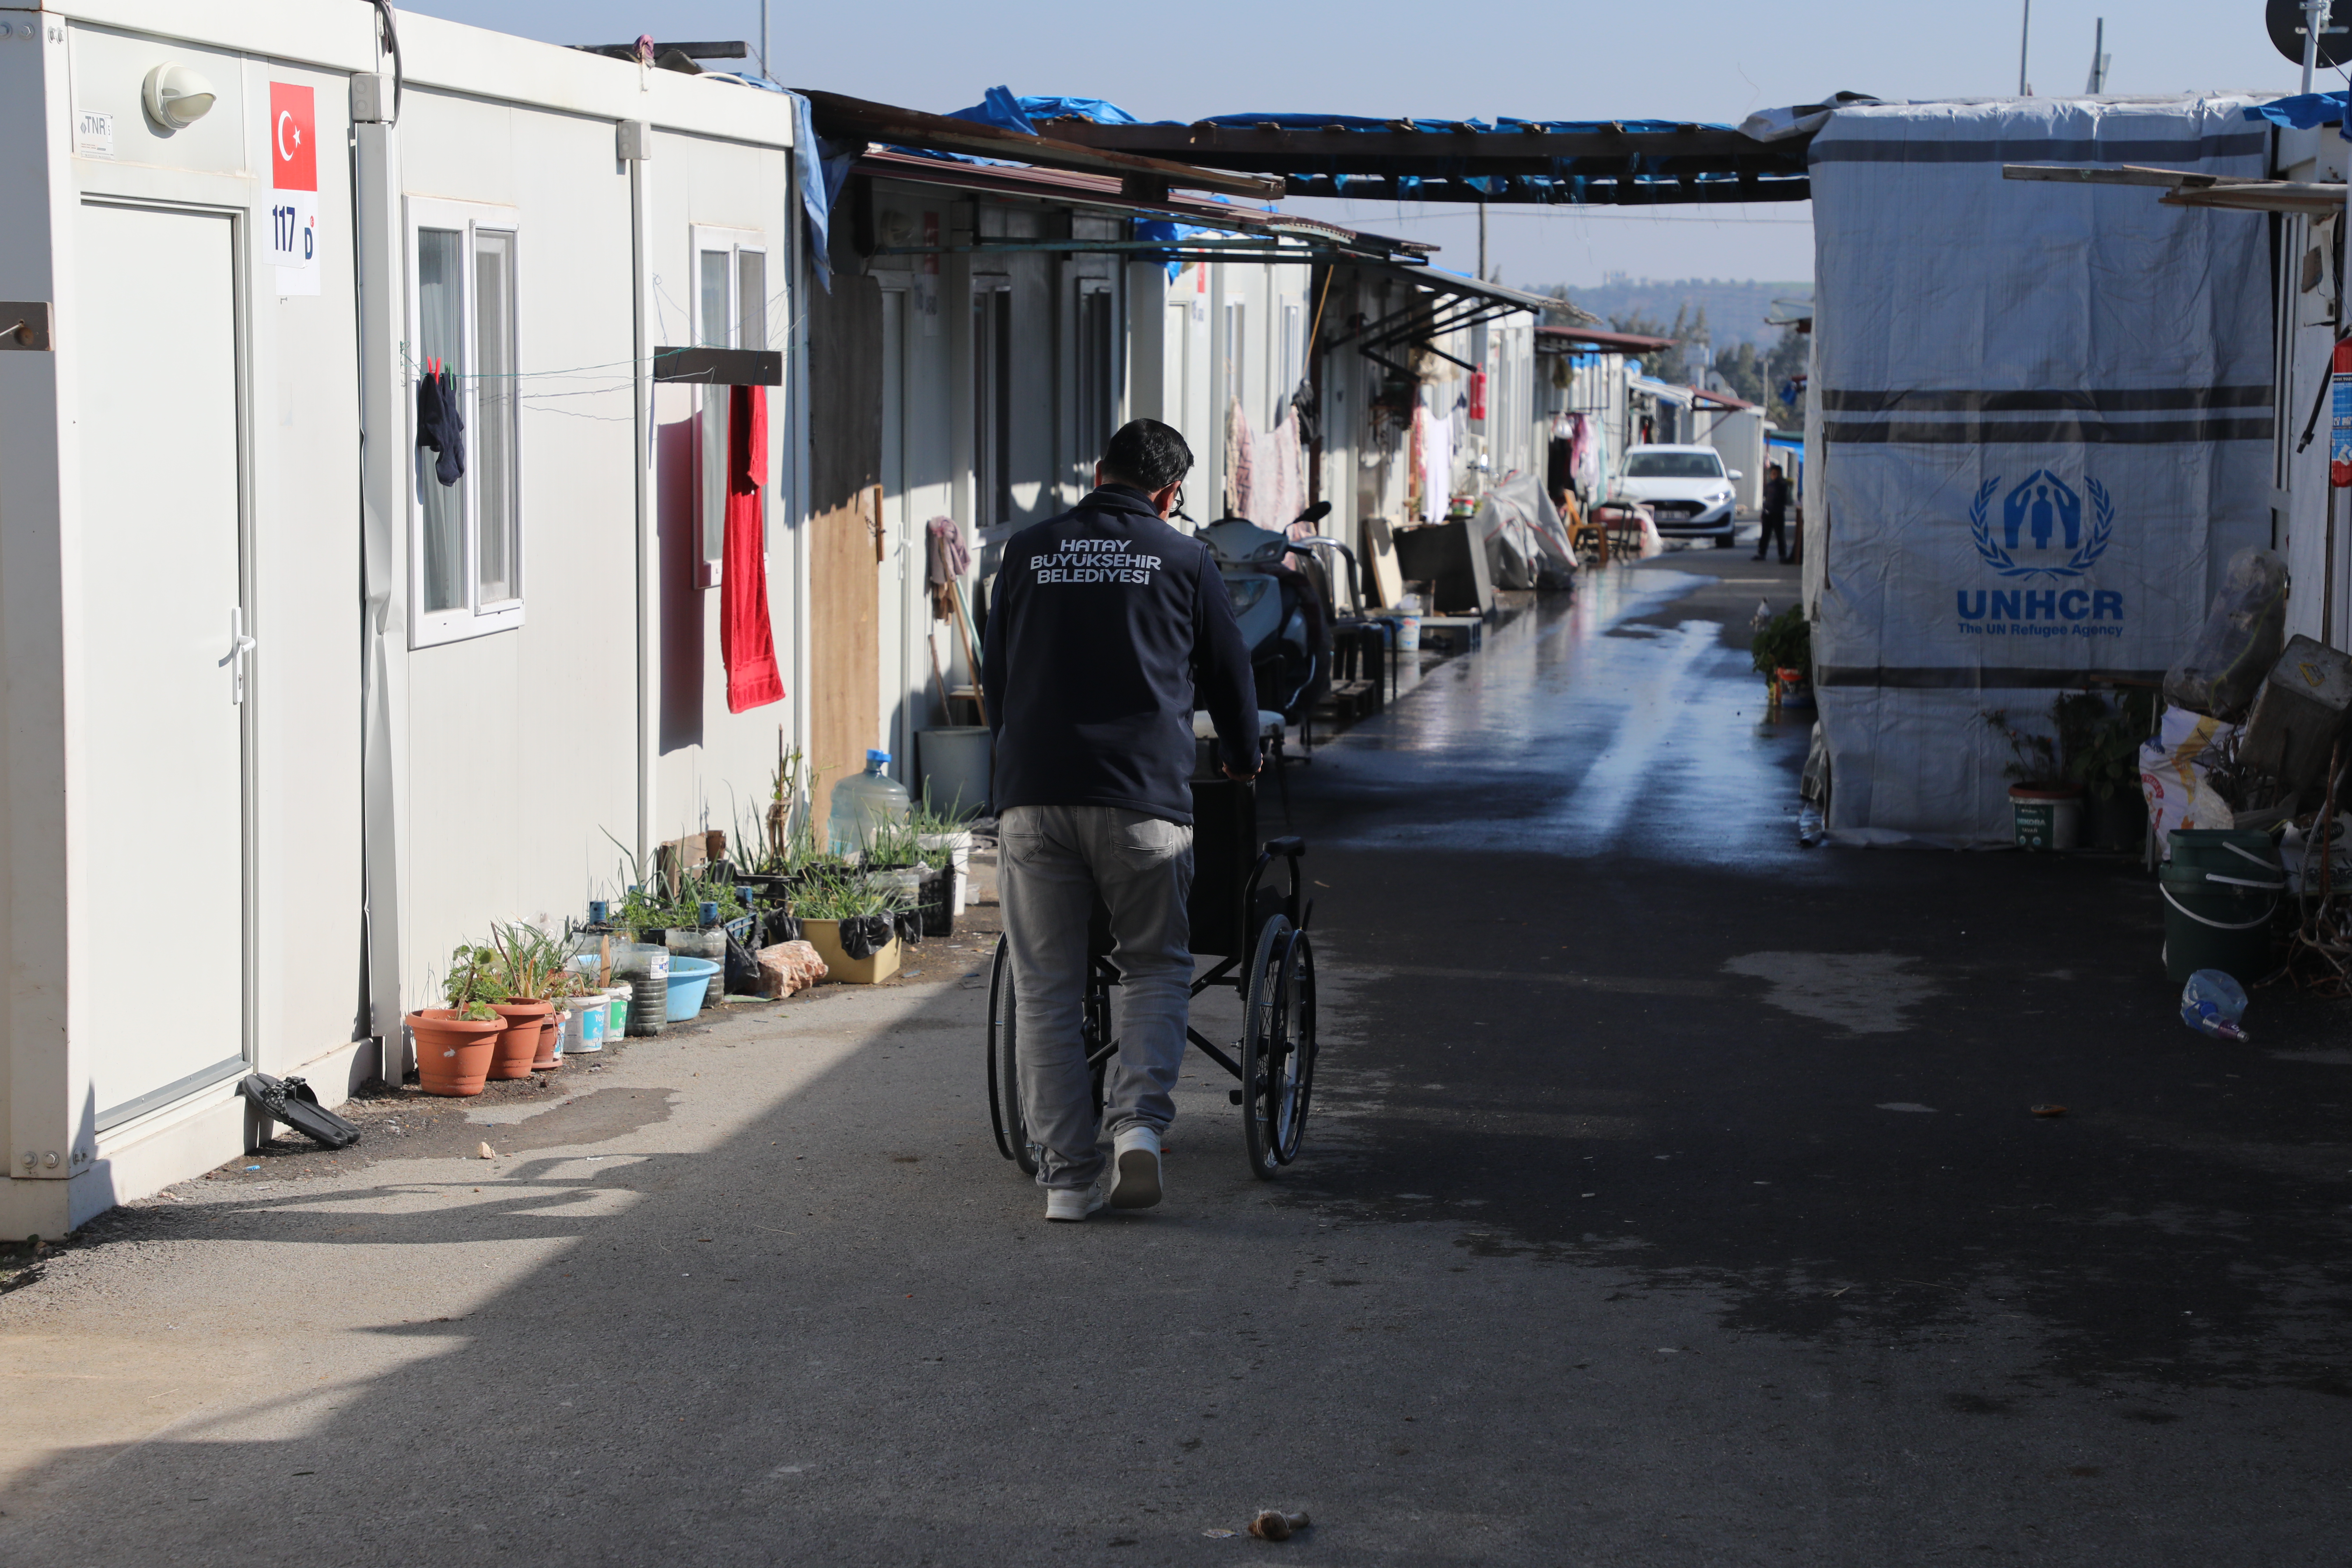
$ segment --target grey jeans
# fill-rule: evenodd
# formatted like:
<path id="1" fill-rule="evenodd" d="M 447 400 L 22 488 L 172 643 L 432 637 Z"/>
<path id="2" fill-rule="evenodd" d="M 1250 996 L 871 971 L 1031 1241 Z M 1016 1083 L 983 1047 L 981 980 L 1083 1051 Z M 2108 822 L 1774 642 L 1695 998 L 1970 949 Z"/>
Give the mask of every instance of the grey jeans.
<path id="1" fill-rule="evenodd" d="M 1193 874 L 1192 829 L 1139 813 L 1106 806 L 1046 805 L 1009 808 L 1000 821 L 999 893 L 1016 992 L 1015 1053 L 1024 1118 L 1042 1186 L 1083 1189 L 1097 1179 L 1106 1161 L 1097 1141 L 1135 1123 L 1164 1130 L 1175 1114 L 1171 1093 L 1185 1047 L 1192 975 L 1187 901 Z M 1108 1073 L 1102 1122 L 1097 1128 L 1082 1033 L 1090 916 L 1097 896 L 1108 909 L 1120 984 L 1114 992 L 1115 1035 L 1120 1045 Z"/>

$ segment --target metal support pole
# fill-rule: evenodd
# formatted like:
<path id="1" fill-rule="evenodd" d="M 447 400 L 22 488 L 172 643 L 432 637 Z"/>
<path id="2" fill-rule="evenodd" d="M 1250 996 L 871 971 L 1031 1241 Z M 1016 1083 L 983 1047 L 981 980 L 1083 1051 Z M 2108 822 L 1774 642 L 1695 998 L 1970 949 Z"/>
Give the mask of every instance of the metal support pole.
<path id="1" fill-rule="evenodd" d="M 2307 95 L 2312 91 L 2317 61 L 2319 38 L 2330 21 L 2331 0 L 2305 0 L 2303 8 L 2305 16 L 2301 92 Z"/>
<path id="2" fill-rule="evenodd" d="M 2023 14 L 2021 38 L 2019 92 L 2020 97 L 2032 96 L 2028 73 L 2028 59 L 2030 48 L 2031 0 L 2023 0 Z"/>

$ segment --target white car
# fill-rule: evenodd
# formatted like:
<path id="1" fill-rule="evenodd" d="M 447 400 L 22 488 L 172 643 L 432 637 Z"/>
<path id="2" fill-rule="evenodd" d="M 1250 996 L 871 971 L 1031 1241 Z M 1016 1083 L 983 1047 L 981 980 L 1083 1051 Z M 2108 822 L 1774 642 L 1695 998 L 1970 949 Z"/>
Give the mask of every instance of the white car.
<path id="1" fill-rule="evenodd" d="M 1660 536 L 1668 539 L 1712 539 L 1718 548 L 1731 545 L 1736 531 L 1734 480 L 1741 477 L 1738 470 L 1727 471 L 1717 452 L 1708 446 L 1639 445 L 1628 448 L 1615 494 L 1623 499 L 1645 503 L 1651 507 Z"/>

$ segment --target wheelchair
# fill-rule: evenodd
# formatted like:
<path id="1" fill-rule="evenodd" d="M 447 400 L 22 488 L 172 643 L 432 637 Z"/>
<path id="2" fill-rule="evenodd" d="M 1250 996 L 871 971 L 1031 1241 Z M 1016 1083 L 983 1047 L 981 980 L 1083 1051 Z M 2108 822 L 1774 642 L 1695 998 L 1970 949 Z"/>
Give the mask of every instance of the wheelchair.
<path id="1" fill-rule="evenodd" d="M 1216 774 L 1204 763 L 1192 782 L 1194 805 L 1194 879 L 1189 901 L 1192 952 L 1217 961 L 1192 983 L 1192 997 L 1215 985 L 1235 990 L 1243 1001 L 1244 1030 L 1229 1052 L 1187 1023 L 1188 1043 L 1239 1081 L 1228 1100 L 1241 1107 L 1244 1152 L 1253 1175 L 1270 1180 L 1298 1154 L 1310 1102 L 1317 1056 L 1316 978 L 1309 936 L 1313 900 L 1304 898 L 1299 862 L 1307 848 L 1298 836 L 1257 840 L 1255 786 Z M 1030 1176 L 1037 1168 L 1024 1122 L 1016 1060 L 1016 994 L 1008 945 L 1001 936 L 992 959 L 986 1027 L 986 1060 L 990 1110 L 999 1152 Z M 1111 990 L 1120 983 L 1105 911 L 1098 902 L 1091 926 L 1082 1031 L 1098 1115 L 1103 1101 L 1105 1073 L 1118 1047 L 1112 1031 Z M 1286 874 L 1286 888 L 1271 885 L 1278 863 Z"/>

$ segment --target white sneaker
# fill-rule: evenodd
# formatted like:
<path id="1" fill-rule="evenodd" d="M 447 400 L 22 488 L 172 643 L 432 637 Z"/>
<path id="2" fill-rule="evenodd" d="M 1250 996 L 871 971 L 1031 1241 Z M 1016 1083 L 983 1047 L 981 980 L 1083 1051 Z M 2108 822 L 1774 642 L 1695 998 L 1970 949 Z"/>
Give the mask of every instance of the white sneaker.
<path id="1" fill-rule="evenodd" d="M 1079 1222 L 1104 1205 L 1104 1184 L 1098 1181 L 1083 1189 L 1049 1189 L 1045 1218 L 1054 1222 Z"/>
<path id="2" fill-rule="evenodd" d="M 1114 1144 L 1111 1182 L 1108 1200 L 1111 1207 L 1139 1210 L 1157 1205 L 1161 1199 L 1160 1132 L 1148 1125 L 1130 1125 L 1117 1134 Z"/>

